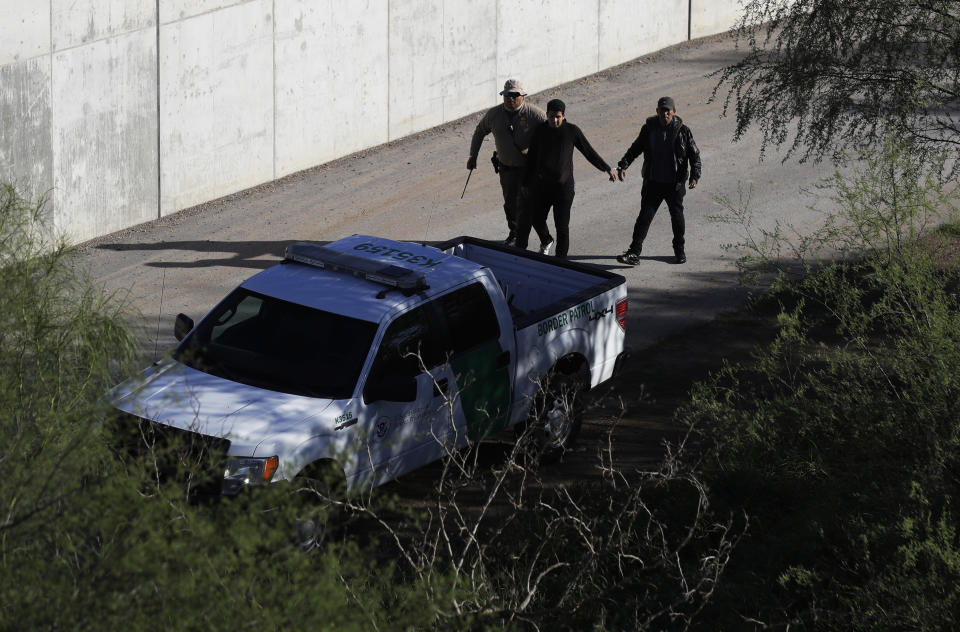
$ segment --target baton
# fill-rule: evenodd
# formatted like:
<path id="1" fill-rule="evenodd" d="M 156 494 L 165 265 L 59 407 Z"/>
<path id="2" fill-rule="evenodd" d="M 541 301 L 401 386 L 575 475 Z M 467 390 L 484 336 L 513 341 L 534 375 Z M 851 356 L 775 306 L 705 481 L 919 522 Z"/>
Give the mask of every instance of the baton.
<path id="1" fill-rule="evenodd" d="M 472 169 L 468 171 L 468 177 L 467 177 L 463 191 L 461 195 L 461 199 L 463 199 L 469 180 L 472 175 Z"/>

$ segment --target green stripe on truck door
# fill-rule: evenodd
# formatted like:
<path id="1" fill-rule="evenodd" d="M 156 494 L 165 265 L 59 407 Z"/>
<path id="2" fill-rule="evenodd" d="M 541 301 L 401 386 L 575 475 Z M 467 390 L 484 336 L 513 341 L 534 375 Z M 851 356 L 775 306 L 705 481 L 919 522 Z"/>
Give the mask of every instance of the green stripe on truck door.
<path id="1" fill-rule="evenodd" d="M 466 423 L 468 436 L 471 441 L 477 441 L 492 433 L 504 428 L 508 419 L 510 399 L 509 362 L 497 367 L 498 361 L 503 351 L 498 341 L 493 339 L 459 355 L 450 362 L 455 376 L 462 408 Z"/>

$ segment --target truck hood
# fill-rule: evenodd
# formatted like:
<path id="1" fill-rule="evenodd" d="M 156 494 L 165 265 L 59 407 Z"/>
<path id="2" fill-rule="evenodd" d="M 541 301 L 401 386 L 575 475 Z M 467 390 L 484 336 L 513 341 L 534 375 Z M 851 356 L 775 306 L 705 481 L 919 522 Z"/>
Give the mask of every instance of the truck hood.
<path id="1" fill-rule="evenodd" d="M 207 374 L 167 358 L 112 389 L 107 396 L 111 405 L 124 412 L 159 423 L 216 437 L 227 438 L 233 443 L 232 454 L 242 445 L 254 449 L 264 443 L 296 445 L 310 436 L 332 433 L 334 421 L 321 414 L 329 409 L 335 400 L 305 397 L 266 390 Z"/>

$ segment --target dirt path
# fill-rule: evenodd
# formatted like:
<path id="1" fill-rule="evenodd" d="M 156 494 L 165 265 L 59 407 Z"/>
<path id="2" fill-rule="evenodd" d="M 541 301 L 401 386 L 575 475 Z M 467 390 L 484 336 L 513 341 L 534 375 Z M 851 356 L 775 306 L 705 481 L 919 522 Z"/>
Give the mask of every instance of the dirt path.
<path id="1" fill-rule="evenodd" d="M 276 262 L 287 243 L 300 240 L 330 241 L 358 232 L 409 240 L 439 240 L 463 234 L 498 240 L 505 235 L 500 189 L 488 161 L 494 143 L 488 138 L 481 149 L 480 166 L 461 201 L 469 142 L 479 114 L 152 222 L 83 244 L 83 257 L 93 275 L 109 289 L 125 292 L 141 314 L 135 325 L 141 328 L 146 355 L 154 356 L 173 345 L 172 322 L 178 311 L 198 318 L 239 281 Z M 771 225 L 778 217 L 806 227 L 817 218 L 800 192 L 829 173 L 827 167 L 781 163 L 776 154 L 759 163 L 759 139 L 753 134 L 736 144 L 731 141 L 734 121 L 721 117 L 722 103 L 707 103 L 716 80 L 707 76 L 738 57 L 732 39 L 717 36 L 680 45 L 530 97 L 540 107 L 556 96 L 567 102 L 567 118 L 578 125 L 607 162 L 614 165 L 634 139 L 644 118 L 653 114 L 658 96 L 673 95 L 680 116 L 692 129 L 702 153 L 704 169 L 700 186 L 686 196 L 687 265 L 673 265 L 669 216 L 664 208 L 655 220 L 644 248 L 644 260 L 636 268 L 623 268 L 614 257 L 626 248 L 638 208 L 640 183 L 638 165 L 626 183 L 611 183 L 579 155 L 575 160 L 577 191 L 571 219 L 571 256 L 618 272 L 627 278 L 629 295 L 628 344 L 634 351 L 633 377 L 619 383 L 635 395 L 641 382 L 647 379 L 646 396 L 658 400 L 656 377 L 666 372 L 668 357 L 645 357 L 653 344 L 704 323 L 744 302 L 746 292 L 737 285 L 734 257 L 721 246 L 739 239 L 733 230 L 708 220 L 722 210 L 715 197 L 737 198 L 739 188 L 753 188 L 752 205 L 759 225 Z M 716 341 L 708 338 L 683 353 L 713 352 Z M 645 416 L 647 426 L 667 421 L 668 410 Z M 638 423 L 639 402 L 628 402 L 629 423 Z M 500 97 L 490 94 L 490 105 L 495 105 Z"/>

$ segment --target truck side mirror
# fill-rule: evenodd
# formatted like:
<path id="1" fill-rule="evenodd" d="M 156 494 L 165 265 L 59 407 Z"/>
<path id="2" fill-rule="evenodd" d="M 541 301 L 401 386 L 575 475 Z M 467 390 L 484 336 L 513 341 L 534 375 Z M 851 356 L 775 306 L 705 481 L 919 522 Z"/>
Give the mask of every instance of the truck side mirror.
<path id="1" fill-rule="evenodd" d="M 194 327 L 194 320 L 181 313 L 176 316 L 174 331 L 174 335 L 178 341 L 182 341 L 186 336 Z"/>
<path id="2" fill-rule="evenodd" d="M 417 382 L 415 377 L 399 376 L 382 376 L 369 382 L 364 389 L 363 398 L 365 403 L 370 403 L 378 401 L 405 402 L 411 402 L 415 400 L 417 395 Z"/>

